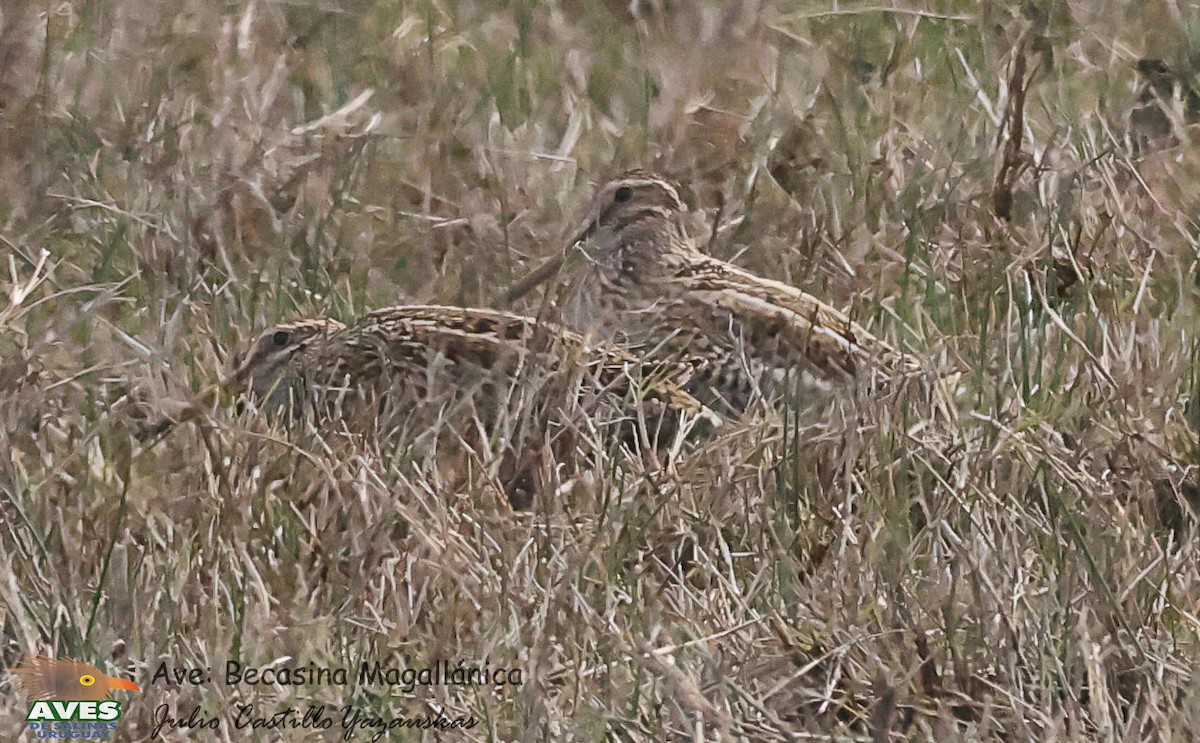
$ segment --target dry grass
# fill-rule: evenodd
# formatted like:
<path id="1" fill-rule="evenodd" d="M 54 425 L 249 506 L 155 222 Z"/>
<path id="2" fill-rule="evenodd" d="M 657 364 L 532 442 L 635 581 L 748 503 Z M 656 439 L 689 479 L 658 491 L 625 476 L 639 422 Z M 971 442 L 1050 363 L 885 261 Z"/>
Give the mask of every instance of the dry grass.
<path id="1" fill-rule="evenodd" d="M 493 740 L 1190 740 L 1200 735 L 1194 668 L 1200 597 L 1200 543 L 1187 496 L 1196 490 L 1196 183 L 1200 168 L 1177 101 L 1167 108 L 1178 141 L 1134 150 L 1124 136 L 1141 55 L 1190 70 L 1200 16 L 1173 3 L 909 3 L 905 12 L 785 3 L 583 2 L 280 2 L 175 0 L 41 3 L 7 0 L 0 11 L 0 285 L 0 451 L 4 663 L 40 649 L 78 657 L 146 683 L 159 663 L 220 669 L 226 659 L 345 666 L 369 659 L 421 667 L 442 658 L 524 668 L 524 686 L 499 688 L 268 687 L 155 685 L 130 700 L 120 739 L 147 740 L 156 706 L 218 714 L 245 700 L 268 712 L 313 700 L 389 714 L 475 714 L 481 725 L 446 739 Z M 367 446 L 348 450 L 220 408 L 143 451 L 130 436 L 130 411 L 181 408 L 261 326 L 298 315 L 351 317 L 365 308 L 407 301 L 487 304 L 534 260 L 558 251 L 592 182 L 632 165 L 658 168 L 685 182 L 717 255 L 845 306 L 881 337 L 959 377 L 951 416 L 912 398 L 834 402 L 829 410 L 765 412 L 688 446 L 670 472 L 652 472 L 611 450 L 550 505 L 513 516 L 478 472 L 456 479 Z M 11 740 L 24 727 L 22 702 L 9 693 L 0 704 L 0 730 Z M 258 731 L 256 740 L 302 740 L 302 733 Z M 168 732 L 164 740 L 217 739 L 213 734 Z"/>

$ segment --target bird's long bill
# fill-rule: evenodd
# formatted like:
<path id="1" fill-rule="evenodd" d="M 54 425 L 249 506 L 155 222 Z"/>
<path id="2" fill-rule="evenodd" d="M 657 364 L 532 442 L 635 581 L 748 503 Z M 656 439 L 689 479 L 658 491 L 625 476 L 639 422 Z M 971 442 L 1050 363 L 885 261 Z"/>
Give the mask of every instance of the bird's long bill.
<path id="1" fill-rule="evenodd" d="M 222 371 L 221 378 L 221 385 L 225 390 L 236 393 L 242 391 L 246 386 L 255 361 L 253 349 L 249 349 L 242 353 L 235 355 Z"/>
<path id="2" fill-rule="evenodd" d="M 570 262 L 581 253 L 580 243 L 587 239 L 595 228 L 595 219 L 587 219 L 584 224 L 571 238 L 562 254 L 549 258 L 519 280 L 503 294 L 503 301 L 507 306 L 519 300 L 563 270 L 565 266 L 569 268 Z"/>
<path id="3" fill-rule="evenodd" d="M 157 441 L 159 437 L 164 436 L 179 423 L 199 418 L 215 402 L 225 403 L 227 395 L 223 386 L 219 383 L 204 388 L 192 402 L 188 403 L 181 409 L 171 415 L 164 415 L 157 420 L 140 428 L 135 434 L 135 438 L 141 443 Z"/>
<path id="4" fill-rule="evenodd" d="M 523 277 L 505 292 L 503 299 L 505 304 L 509 305 L 517 301 L 545 282 L 560 270 L 564 263 L 564 256 L 560 255 L 548 259 Z"/>
<path id="5" fill-rule="evenodd" d="M 114 677 L 108 677 L 107 681 L 109 690 L 124 690 L 140 692 L 141 690 L 140 686 L 133 682 L 126 679 Z"/>

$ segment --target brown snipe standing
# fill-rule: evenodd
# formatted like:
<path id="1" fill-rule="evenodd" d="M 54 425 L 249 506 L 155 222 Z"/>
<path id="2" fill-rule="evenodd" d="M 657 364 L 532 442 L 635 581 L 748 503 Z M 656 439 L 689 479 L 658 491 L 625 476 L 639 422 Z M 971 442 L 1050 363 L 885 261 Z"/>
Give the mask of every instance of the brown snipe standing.
<path id="1" fill-rule="evenodd" d="M 660 347 L 697 362 L 696 388 L 742 410 L 756 391 L 778 385 L 782 378 L 792 379 L 802 389 L 865 376 L 886 377 L 914 372 L 920 365 L 892 349 L 842 312 L 787 284 L 760 277 L 703 253 L 687 234 L 683 219 L 686 208 L 677 188 L 664 178 L 644 171 L 631 171 L 599 187 L 586 210 L 584 222 L 563 257 L 549 260 L 510 290 L 506 299 L 513 301 L 553 276 L 578 256 L 586 257 L 586 277 L 564 303 L 563 313 L 570 325 L 640 345 Z"/>
<path id="2" fill-rule="evenodd" d="M 358 432 L 390 435 L 406 430 L 414 436 L 448 437 L 477 448 L 481 430 L 501 451 L 499 475 L 515 507 L 528 506 L 546 442 L 555 461 L 567 461 L 590 431 L 611 427 L 626 444 L 663 442 L 700 417 L 715 423 L 719 419 L 670 379 L 680 369 L 646 365 L 618 348 L 588 343 L 582 336 L 553 324 L 499 311 L 439 306 L 401 306 L 371 312 L 349 326 L 322 317 L 283 324 L 267 329 L 237 361 L 229 382 L 234 391 L 247 391 L 267 409 L 308 416 Z"/>

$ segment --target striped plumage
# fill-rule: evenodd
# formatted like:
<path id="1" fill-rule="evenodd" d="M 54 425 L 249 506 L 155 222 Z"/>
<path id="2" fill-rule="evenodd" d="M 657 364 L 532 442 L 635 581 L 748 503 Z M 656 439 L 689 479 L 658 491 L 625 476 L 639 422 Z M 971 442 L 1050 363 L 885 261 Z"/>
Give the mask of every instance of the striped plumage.
<path id="1" fill-rule="evenodd" d="M 587 268 L 562 307 L 569 325 L 639 345 L 664 346 L 697 363 L 696 382 L 710 384 L 719 396 L 742 408 L 749 390 L 772 384 L 781 377 L 810 378 L 820 385 L 853 379 L 867 372 L 886 375 L 916 370 L 916 362 L 898 353 L 840 311 L 791 286 L 755 275 L 699 251 L 687 233 L 682 219 L 686 208 L 675 185 L 658 176 L 642 171 L 632 171 L 601 186 L 586 209 L 584 224 L 566 254 L 568 261 L 575 255 L 586 257 Z M 537 283 L 533 276 L 509 294 L 512 300 Z M 549 278 L 553 271 L 546 267 L 537 272 L 536 279 Z"/>
<path id="2" fill-rule="evenodd" d="M 590 343 L 578 334 L 551 323 L 493 310 L 421 305 L 393 307 L 368 313 L 348 327 L 322 318 L 282 324 L 263 332 L 236 366 L 230 380 L 236 390 L 248 390 L 269 409 L 306 409 L 349 430 L 389 433 L 403 428 L 417 435 L 433 430 L 470 431 L 477 421 L 500 438 L 509 459 L 507 480 L 528 479 L 529 453 L 550 437 L 557 461 L 572 458 L 578 430 L 611 425 L 628 444 L 639 435 L 635 421 L 644 421 L 651 443 L 673 436 L 688 419 L 703 418 L 715 423 L 720 420 L 672 380 L 679 369 L 667 365 L 649 366 L 620 349 Z M 514 505 L 526 505 L 524 499 L 514 497 Z"/>
<path id="3" fill-rule="evenodd" d="M 587 342 L 582 336 L 559 325 L 497 310 L 431 305 L 411 305 L 386 308 L 368 313 L 349 327 L 324 317 L 276 325 L 261 334 L 234 370 L 232 382 L 277 406 L 285 401 L 280 392 L 294 393 L 299 382 L 314 386 L 344 389 L 351 385 L 376 384 L 389 375 L 401 372 L 410 388 L 423 390 L 429 380 L 422 379 L 431 363 L 440 357 L 462 372 L 468 369 L 510 377 L 533 363 L 546 370 L 580 369 L 608 396 L 626 396 L 641 377 L 643 399 L 683 414 L 719 420 L 675 381 L 687 368 L 645 364 L 618 347 Z"/>

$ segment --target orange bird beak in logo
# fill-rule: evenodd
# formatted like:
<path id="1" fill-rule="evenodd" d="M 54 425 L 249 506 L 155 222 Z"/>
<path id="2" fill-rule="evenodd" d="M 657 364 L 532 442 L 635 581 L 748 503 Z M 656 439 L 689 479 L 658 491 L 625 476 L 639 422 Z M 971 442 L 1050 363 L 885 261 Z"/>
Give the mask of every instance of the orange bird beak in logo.
<path id="1" fill-rule="evenodd" d="M 72 659 L 54 659 L 38 655 L 10 671 L 18 676 L 18 684 L 26 698 L 33 700 L 98 701 L 110 698 L 112 690 L 142 691 L 138 685 L 125 679 L 105 675 L 94 667 Z"/>

